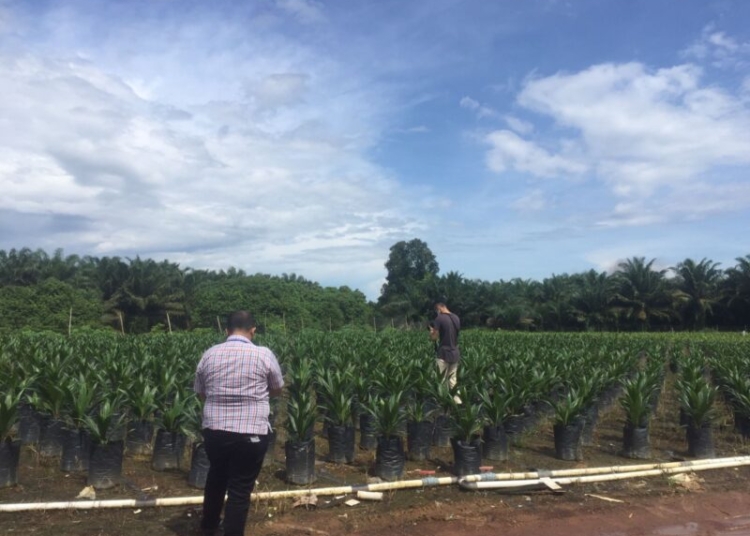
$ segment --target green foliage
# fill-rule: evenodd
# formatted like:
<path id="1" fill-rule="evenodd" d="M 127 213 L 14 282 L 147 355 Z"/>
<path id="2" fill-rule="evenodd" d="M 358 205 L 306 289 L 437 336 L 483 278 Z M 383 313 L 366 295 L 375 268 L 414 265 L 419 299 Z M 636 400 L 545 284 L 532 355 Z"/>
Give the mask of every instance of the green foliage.
<path id="1" fill-rule="evenodd" d="M 65 414 L 65 419 L 68 425 L 77 428 L 84 426 L 85 422 L 85 417 L 90 413 L 96 402 L 99 390 L 98 383 L 92 378 L 80 372 L 78 375 L 69 377 L 64 388 L 66 409 Z"/>
<path id="2" fill-rule="evenodd" d="M 310 392 L 302 391 L 293 396 L 291 394 L 287 404 L 286 423 L 287 435 L 287 439 L 292 442 L 297 443 L 308 441 L 312 436 L 313 429 L 316 419 L 316 404 L 312 395 Z"/>
<path id="3" fill-rule="evenodd" d="M 459 389 L 457 393 L 462 402 L 458 403 L 454 402 L 451 408 L 449 415 L 456 438 L 466 443 L 470 442 L 481 434 L 484 427 L 489 421 L 483 411 L 482 404 L 472 402 L 474 397 L 467 390 Z"/>
<path id="4" fill-rule="evenodd" d="M 190 417 L 190 408 L 195 404 L 194 395 L 185 395 L 178 391 L 171 397 L 171 401 L 165 406 L 161 410 L 158 414 L 155 423 L 158 427 L 172 433 L 181 433 L 186 434 L 188 431 L 188 425 Z"/>
<path id="5" fill-rule="evenodd" d="M 651 414 L 651 408 L 650 404 L 651 398 L 655 390 L 655 385 L 647 373 L 640 371 L 633 379 L 626 379 L 621 382 L 624 390 L 620 403 L 626 415 L 626 420 L 628 424 L 638 427 L 647 427 Z"/>
<path id="6" fill-rule="evenodd" d="M 100 444 L 107 444 L 111 439 L 111 434 L 121 423 L 124 417 L 120 410 L 121 400 L 117 395 L 106 399 L 100 404 L 98 410 L 92 415 L 85 415 L 83 420 L 85 428 L 89 433 L 93 442 Z"/>
<path id="7" fill-rule="evenodd" d="M 364 407 L 374 418 L 377 431 L 381 436 L 388 437 L 398 436 L 406 417 L 402 407 L 403 392 L 396 392 L 386 396 L 374 398 Z"/>
<path id="8" fill-rule="evenodd" d="M 18 412 L 22 397 L 22 390 L 10 387 L 8 387 L 0 397 L 0 443 L 11 437 L 12 432 L 18 418 Z"/>
<path id="9" fill-rule="evenodd" d="M 561 399 L 552 403 L 554 411 L 555 424 L 565 425 L 572 424 L 575 419 L 580 416 L 585 408 L 586 397 L 574 388 L 571 388 Z"/>
<path id="10" fill-rule="evenodd" d="M 445 296 L 452 311 L 460 316 L 464 327 L 487 327 L 524 331 L 677 329 L 699 330 L 716 327 L 741 330 L 750 325 L 750 255 L 737 257 L 735 265 L 722 270 L 715 261 L 686 259 L 673 267 L 674 279 L 645 257 L 634 257 L 621 263 L 614 275 L 592 271 L 575 274 L 554 274 L 540 281 L 518 278 L 508 281 L 485 281 L 470 279 L 455 271 L 440 274 L 437 260 L 425 241 L 414 239 L 393 244 L 386 262 L 387 278 L 376 306 L 368 303 L 364 293 L 347 287 L 324 287 L 295 274 L 248 274 L 236 267 L 218 271 L 186 269 L 173 262 L 136 258 L 66 256 L 60 249 L 51 254 L 39 249 L 0 250 L 0 333 L 27 328 L 67 333 L 72 308 L 72 331 L 88 328 L 102 328 L 130 334 L 172 330 L 201 329 L 215 330 L 229 310 L 250 307 L 267 333 L 295 333 L 309 327 L 329 331 L 345 328 L 370 329 L 376 316 L 376 328 L 422 324 L 432 316 L 432 303 L 437 296 Z"/>
<path id="11" fill-rule="evenodd" d="M 716 396 L 718 391 L 716 387 L 703 380 L 690 383 L 683 385 L 679 396 L 681 407 L 690 419 L 693 425 L 700 427 L 708 425 L 714 421 L 718 415 L 718 411 L 715 405 Z"/>

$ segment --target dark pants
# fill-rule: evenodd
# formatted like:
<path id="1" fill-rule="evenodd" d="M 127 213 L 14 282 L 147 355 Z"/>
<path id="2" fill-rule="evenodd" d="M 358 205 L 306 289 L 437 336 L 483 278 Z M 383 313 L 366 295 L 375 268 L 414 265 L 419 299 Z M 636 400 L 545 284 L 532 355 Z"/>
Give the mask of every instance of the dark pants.
<path id="1" fill-rule="evenodd" d="M 241 434 L 219 430 L 203 429 L 206 452 L 210 462 L 210 467 L 204 492 L 203 515 L 201 526 L 206 532 L 218 528 L 226 493 L 227 497 L 224 515 L 224 535 L 229 536 L 243 536 L 250 503 L 250 495 L 260 472 L 268 445 L 268 435 Z"/>

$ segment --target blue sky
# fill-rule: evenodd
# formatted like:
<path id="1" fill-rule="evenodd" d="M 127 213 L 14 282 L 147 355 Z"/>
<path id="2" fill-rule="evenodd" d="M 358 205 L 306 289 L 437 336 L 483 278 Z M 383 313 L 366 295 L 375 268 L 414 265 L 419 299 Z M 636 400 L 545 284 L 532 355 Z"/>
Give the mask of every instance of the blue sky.
<path id="1" fill-rule="evenodd" d="M 559 0 L 396 0 L 55 1 L 0 1 L 0 247 L 64 248 L 67 253 L 165 258 L 198 268 L 240 267 L 249 272 L 296 273 L 330 286 L 349 285 L 377 298 L 390 245 L 400 240 L 423 238 L 437 256 L 441 269 L 480 279 L 543 278 L 556 273 L 614 269 L 625 257 L 645 256 L 665 268 L 685 259 L 709 257 L 727 267 L 750 251 L 750 53 L 750 2 L 726 0 L 563 1 Z"/>

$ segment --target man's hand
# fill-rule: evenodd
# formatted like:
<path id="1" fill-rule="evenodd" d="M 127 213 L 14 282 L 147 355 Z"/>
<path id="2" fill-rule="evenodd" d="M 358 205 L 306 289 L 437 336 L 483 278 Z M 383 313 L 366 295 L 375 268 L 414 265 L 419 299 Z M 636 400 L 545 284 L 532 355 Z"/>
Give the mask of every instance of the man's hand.
<path id="1" fill-rule="evenodd" d="M 436 341 L 438 340 L 439 332 L 438 330 L 432 327 L 430 327 L 430 339 L 434 341 Z"/>
<path id="2" fill-rule="evenodd" d="M 280 389 L 269 389 L 269 396 L 272 397 L 279 397 L 281 396 L 283 392 L 283 388 L 278 388 Z"/>

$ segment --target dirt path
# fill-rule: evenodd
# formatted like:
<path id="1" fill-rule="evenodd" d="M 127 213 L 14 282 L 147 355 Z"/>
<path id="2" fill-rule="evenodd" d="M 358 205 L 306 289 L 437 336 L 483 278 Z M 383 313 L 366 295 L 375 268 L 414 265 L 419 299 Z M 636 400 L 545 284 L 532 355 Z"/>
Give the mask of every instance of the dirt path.
<path id="1" fill-rule="evenodd" d="M 441 536 L 474 535 L 532 536 L 543 535 L 568 536 L 633 536 L 750 535 L 750 493 L 747 489 L 750 467 L 734 469 L 712 470 L 693 475 L 693 481 L 687 488 L 664 477 L 658 477 L 589 485 L 567 486 L 560 495 L 545 491 L 511 494 L 496 491 L 476 492 L 461 492 L 455 489 L 438 488 L 393 493 L 382 503 L 364 503 L 350 508 L 343 505 L 329 506 L 321 499 L 321 509 L 312 511 L 294 510 L 277 513 L 257 508 L 253 516 L 254 525 L 248 533 L 263 536 L 288 536 L 302 534 L 317 536 Z"/>

